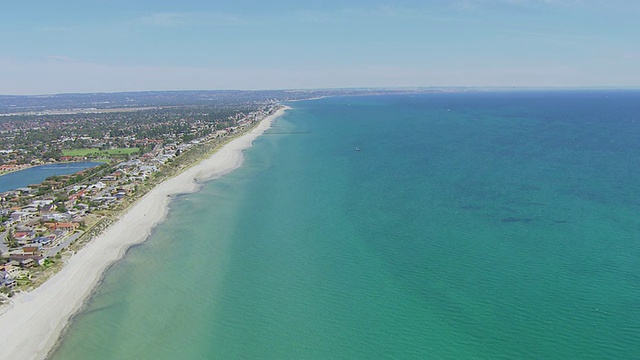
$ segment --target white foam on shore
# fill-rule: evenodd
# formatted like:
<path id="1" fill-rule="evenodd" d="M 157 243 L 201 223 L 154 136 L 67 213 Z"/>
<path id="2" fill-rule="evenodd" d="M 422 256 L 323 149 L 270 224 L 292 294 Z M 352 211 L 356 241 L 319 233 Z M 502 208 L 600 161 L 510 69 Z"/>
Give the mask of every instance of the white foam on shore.
<path id="1" fill-rule="evenodd" d="M 193 192 L 199 188 L 199 182 L 218 178 L 239 167 L 243 158 L 242 152 L 251 146 L 252 142 L 269 128 L 274 120 L 285 112 L 287 106 L 264 119 L 251 131 L 229 142 L 209 158 L 188 169 L 182 173 L 159 184 L 146 194 L 117 221 L 102 234 L 94 239 L 69 260 L 62 270 L 53 276 L 41 286 L 31 292 L 19 294 L 12 299 L 12 303 L 0 317 L 0 351 L 4 359 L 44 359 L 55 345 L 69 320 L 82 306 L 102 277 L 105 270 L 113 263 L 122 258 L 129 247 L 142 242 L 148 237 L 154 227 L 166 216 L 171 195 Z"/>

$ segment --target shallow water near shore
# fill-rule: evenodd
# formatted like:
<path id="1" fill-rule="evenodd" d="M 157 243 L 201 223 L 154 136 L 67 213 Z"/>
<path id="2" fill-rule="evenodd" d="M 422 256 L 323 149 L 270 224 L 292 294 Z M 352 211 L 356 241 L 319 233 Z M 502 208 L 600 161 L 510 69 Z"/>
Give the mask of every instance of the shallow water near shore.
<path id="1" fill-rule="evenodd" d="M 246 151 L 243 167 L 203 187 L 198 193 L 179 196 L 172 202 L 170 212 L 145 243 L 135 247 L 109 270 L 83 312 L 76 316 L 52 359 L 347 358 L 565 359 L 638 358 L 640 330 L 640 166 L 640 92 L 539 92 L 531 93 L 478 93 L 334 98 L 297 103 Z"/>

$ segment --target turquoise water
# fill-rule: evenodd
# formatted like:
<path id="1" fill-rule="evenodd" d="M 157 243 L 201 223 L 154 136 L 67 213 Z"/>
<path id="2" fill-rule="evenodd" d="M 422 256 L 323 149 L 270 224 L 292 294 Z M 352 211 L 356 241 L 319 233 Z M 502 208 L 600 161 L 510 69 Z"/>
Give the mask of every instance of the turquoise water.
<path id="1" fill-rule="evenodd" d="M 76 317 L 53 359 L 271 359 L 382 358 L 487 359 L 640 359 L 640 167 L 640 92 L 543 92 L 537 93 L 487 93 L 335 98 L 298 103 L 247 151 L 243 168 L 205 185 L 199 193 L 180 196 L 172 203 L 170 214 L 145 244 L 132 248 L 124 259 L 111 268 L 84 311 Z"/>
<path id="2" fill-rule="evenodd" d="M 64 163 L 41 165 L 10 173 L 0 176 L 0 192 L 18 189 L 19 188 L 34 184 L 38 184 L 50 177 L 56 175 L 64 175 L 73 174 L 82 170 L 83 170 L 103 164 L 98 162 L 74 162 L 70 163 Z"/>

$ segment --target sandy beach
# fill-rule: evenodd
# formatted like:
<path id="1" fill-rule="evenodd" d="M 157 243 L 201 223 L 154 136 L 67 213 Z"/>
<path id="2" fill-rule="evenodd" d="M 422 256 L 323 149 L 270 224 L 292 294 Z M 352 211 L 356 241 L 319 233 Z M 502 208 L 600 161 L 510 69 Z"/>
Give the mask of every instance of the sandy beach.
<path id="1" fill-rule="evenodd" d="M 114 262 L 123 257 L 129 247 L 145 240 L 154 228 L 166 215 L 171 195 L 196 191 L 202 182 L 217 178 L 239 167 L 242 162 L 242 151 L 250 146 L 254 140 L 270 127 L 273 121 L 284 113 L 287 108 L 283 108 L 264 119 L 251 131 L 229 142 L 210 157 L 176 176 L 159 184 L 132 206 L 120 219 L 71 258 L 61 271 L 53 276 L 44 284 L 31 292 L 18 294 L 12 299 L 12 303 L 0 317 L 0 347 L 3 359 L 44 359 L 54 346 L 72 315 L 79 311 L 102 277 L 105 270 Z"/>

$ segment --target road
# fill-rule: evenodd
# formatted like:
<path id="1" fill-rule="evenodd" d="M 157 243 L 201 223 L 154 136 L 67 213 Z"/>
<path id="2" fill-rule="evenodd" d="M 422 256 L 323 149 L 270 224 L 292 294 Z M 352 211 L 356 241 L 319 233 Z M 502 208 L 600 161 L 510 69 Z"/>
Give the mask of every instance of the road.
<path id="1" fill-rule="evenodd" d="M 6 242 L 5 241 L 7 235 L 7 231 L 3 231 L 5 232 L 0 233 L 0 253 L 5 253 L 8 251 L 8 247 Z"/>
<path id="2" fill-rule="evenodd" d="M 74 241 L 84 233 L 83 231 L 79 231 L 77 232 L 76 232 L 70 236 L 66 237 L 61 243 L 54 247 L 50 248 L 45 248 L 43 252 L 44 257 L 52 257 L 56 255 L 60 250 L 67 247 Z"/>

